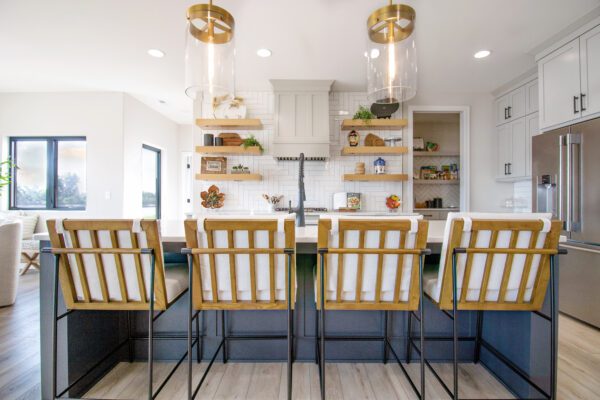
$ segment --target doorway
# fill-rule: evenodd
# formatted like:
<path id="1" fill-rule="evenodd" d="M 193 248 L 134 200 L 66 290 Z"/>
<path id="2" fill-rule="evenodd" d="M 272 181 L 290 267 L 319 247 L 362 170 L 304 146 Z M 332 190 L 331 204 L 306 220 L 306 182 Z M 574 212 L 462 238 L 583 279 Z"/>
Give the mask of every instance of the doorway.
<path id="1" fill-rule="evenodd" d="M 161 150 L 151 146 L 143 144 L 142 147 L 142 209 L 144 218 L 161 219 Z"/>

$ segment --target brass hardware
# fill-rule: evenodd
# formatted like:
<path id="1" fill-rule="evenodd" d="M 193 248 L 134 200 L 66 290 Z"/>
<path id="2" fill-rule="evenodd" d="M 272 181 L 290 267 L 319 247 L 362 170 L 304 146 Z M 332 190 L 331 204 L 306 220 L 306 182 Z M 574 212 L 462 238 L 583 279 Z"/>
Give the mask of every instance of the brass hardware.
<path id="1" fill-rule="evenodd" d="M 232 40 L 234 34 L 235 22 L 233 16 L 226 10 L 220 7 L 213 5 L 211 0 L 209 4 L 198 4 L 190 6 L 187 12 L 187 18 L 189 22 L 189 26 L 190 34 L 199 40 L 206 43 L 221 44 L 227 43 Z M 201 20 L 205 23 L 202 27 L 198 27 L 194 22 L 196 20 Z"/>
<path id="2" fill-rule="evenodd" d="M 367 24 L 368 31 L 371 41 L 382 44 L 397 42 L 405 39 L 411 35 L 414 29 L 416 16 L 415 10 L 411 6 L 400 4 L 392 4 L 391 0 L 388 5 L 376 10 L 368 17 Z"/>

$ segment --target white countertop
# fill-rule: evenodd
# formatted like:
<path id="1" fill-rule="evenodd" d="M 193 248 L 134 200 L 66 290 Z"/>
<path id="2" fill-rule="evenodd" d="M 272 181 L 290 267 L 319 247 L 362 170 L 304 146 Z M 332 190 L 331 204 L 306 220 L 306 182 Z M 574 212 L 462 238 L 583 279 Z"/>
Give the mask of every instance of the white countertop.
<path id="1" fill-rule="evenodd" d="M 185 242 L 185 237 L 183 224 L 183 220 L 178 221 L 174 220 L 163 220 L 161 223 L 161 234 L 163 242 Z M 296 243 L 317 243 L 317 225 L 309 225 L 305 227 L 296 227 Z M 428 243 L 442 243 L 443 239 L 444 229 L 446 221 L 429 221 L 428 239 Z M 49 236 L 47 232 L 45 233 L 38 233 L 34 235 L 34 240 L 49 240 Z"/>

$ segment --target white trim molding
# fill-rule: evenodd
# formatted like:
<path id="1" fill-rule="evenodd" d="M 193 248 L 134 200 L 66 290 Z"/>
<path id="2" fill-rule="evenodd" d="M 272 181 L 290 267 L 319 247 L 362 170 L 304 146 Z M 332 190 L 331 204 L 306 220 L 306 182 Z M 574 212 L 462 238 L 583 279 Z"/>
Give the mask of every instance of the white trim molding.
<path id="1" fill-rule="evenodd" d="M 470 211 L 470 106 L 415 106 L 408 106 L 408 125 L 407 130 L 408 134 L 405 142 L 412 155 L 413 139 L 413 132 L 414 114 L 423 112 L 432 113 L 458 113 L 460 120 L 460 172 L 460 211 L 465 212 Z M 409 174 L 409 189 L 406 194 L 404 204 L 403 211 L 410 212 L 414 211 L 413 180 L 413 156 L 406 157 L 407 161 L 406 169 Z"/>

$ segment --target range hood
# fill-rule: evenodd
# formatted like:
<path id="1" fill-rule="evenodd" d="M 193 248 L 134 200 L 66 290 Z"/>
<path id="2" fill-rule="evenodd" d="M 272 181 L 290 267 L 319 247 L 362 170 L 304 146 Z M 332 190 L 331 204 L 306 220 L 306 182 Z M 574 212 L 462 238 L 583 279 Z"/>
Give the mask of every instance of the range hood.
<path id="1" fill-rule="evenodd" d="M 304 153 L 306 161 L 322 161 L 329 158 L 329 136 L 330 132 L 329 121 L 329 93 L 334 80 L 288 80 L 272 79 L 270 81 L 273 87 L 274 95 L 274 125 L 273 156 L 279 160 L 297 160 L 300 153 Z"/>

